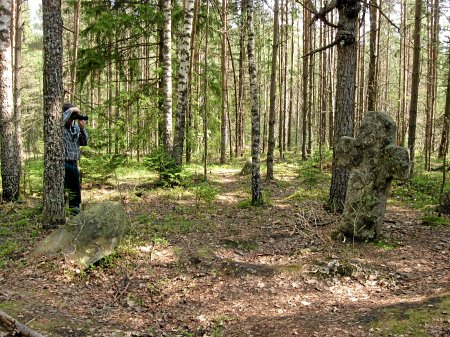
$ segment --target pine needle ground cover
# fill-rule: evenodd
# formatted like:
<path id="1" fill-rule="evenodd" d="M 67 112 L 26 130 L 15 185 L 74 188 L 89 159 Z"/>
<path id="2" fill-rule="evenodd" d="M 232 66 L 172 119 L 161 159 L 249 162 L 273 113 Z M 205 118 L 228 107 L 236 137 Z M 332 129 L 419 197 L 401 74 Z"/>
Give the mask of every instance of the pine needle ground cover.
<path id="1" fill-rule="evenodd" d="M 201 165 L 188 165 L 185 169 L 188 180 L 186 184 L 169 188 L 158 184 L 158 174 L 132 162 L 119 164 L 101 185 L 86 174 L 83 184 L 83 200 L 88 206 L 108 199 L 124 203 L 132 226 L 114 254 L 83 271 L 59 257 L 51 259 L 33 255 L 34 247 L 46 236 L 40 225 L 39 171 L 29 172 L 28 196 L 19 203 L 0 206 L 0 308 L 47 336 L 344 336 L 441 336 L 449 334 L 448 291 L 449 281 L 448 256 L 450 245 L 450 229 L 447 225 L 425 226 L 423 218 L 429 208 L 421 206 L 437 203 L 434 194 L 424 203 L 411 204 L 411 200 L 402 198 L 404 185 L 394 186 L 380 240 L 374 243 L 341 242 L 330 239 L 339 217 L 324 211 L 330 174 L 326 164 L 321 171 L 317 163 L 300 163 L 290 159 L 275 166 L 276 181 L 263 183 L 266 205 L 242 207 L 250 198 L 249 177 L 238 174 L 245 162 L 238 161 L 226 166 L 210 166 L 207 181 L 203 181 Z M 424 178 L 419 175 L 409 188 L 417 188 L 422 180 L 434 184 L 440 180 L 438 172 Z"/>

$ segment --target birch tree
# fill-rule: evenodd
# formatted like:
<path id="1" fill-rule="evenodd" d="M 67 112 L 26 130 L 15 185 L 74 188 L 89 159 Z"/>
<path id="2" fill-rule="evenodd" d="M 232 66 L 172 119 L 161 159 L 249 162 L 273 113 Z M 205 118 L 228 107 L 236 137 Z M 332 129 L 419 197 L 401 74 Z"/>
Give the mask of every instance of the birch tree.
<path id="1" fill-rule="evenodd" d="M 259 100 L 257 76 L 256 70 L 254 33 L 253 12 L 253 0 L 247 0 L 247 20 L 248 42 L 247 47 L 250 83 L 250 88 L 252 99 L 252 106 L 251 110 L 252 114 L 252 190 L 252 204 L 256 205 L 262 203 L 261 181 L 260 170 L 260 123 Z"/>
<path id="2" fill-rule="evenodd" d="M 178 100 L 176 116 L 175 134 L 174 138 L 173 153 L 174 159 L 179 166 L 181 166 L 184 146 L 185 125 L 186 113 L 188 109 L 189 97 L 189 90 L 188 92 L 189 84 L 189 71 L 191 54 L 191 50 L 190 46 L 193 20 L 194 0 L 185 0 L 184 17 L 184 26 L 182 36 L 180 55 L 180 65 L 178 77 Z"/>
<path id="3" fill-rule="evenodd" d="M 171 55 L 172 41 L 171 33 L 172 19 L 172 14 L 171 12 L 172 8 L 171 1 L 166 1 L 160 1 L 164 15 L 163 31 L 162 32 L 163 38 L 162 59 L 163 76 L 162 80 L 163 108 L 163 147 L 166 153 L 172 153 L 173 147 L 172 115 L 172 59 Z"/>
<path id="4" fill-rule="evenodd" d="M 13 201 L 19 198 L 20 185 L 19 156 L 16 141 L 14 118 L 13 99 L 13 81 L 11 33 L 12 0 L 2 0 L 0 3 L 0 136 L 1 158 L 2 196 L 3 201 Z"/>

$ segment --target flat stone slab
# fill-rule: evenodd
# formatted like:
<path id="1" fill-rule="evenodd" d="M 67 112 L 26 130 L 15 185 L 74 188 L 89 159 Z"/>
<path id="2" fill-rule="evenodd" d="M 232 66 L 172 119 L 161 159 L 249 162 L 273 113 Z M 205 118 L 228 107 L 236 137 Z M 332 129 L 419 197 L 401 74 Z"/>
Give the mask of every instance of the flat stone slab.
<path id="1" fill-rule="evenodd" d="M 122 204 L 117 202 L 104 202 L 91 207 L 72 218 L 64 225 L 55 230 L 41 242 L 35 250 L 35 254 L 40 255 L 42 254 L 50 257 L 62 254 L 67 261 L 73 263 L 84 269 L 103 258 L 111 254 L 129 227 L 129 221 L 125 210 Z"/>

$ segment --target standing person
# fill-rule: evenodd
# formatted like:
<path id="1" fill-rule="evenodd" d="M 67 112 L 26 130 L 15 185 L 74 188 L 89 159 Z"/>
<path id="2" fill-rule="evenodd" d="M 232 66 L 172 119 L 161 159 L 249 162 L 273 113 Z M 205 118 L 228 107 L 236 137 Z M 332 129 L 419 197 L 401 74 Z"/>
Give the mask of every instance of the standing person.
<path id="1" fill-rule="evenodd" d="M 63 103 L 63 114 L 64 128 L 63 132 L 64 142 L 65 169 L 64 186 L 67 191 L 68 189 L 68 195 L 70 212 L 77 215 L 80 211 L 81 197 L 80 173 L 79 172 L 77 162 L 80 158 L 80 146 L 86 146 L 88 143 L 88 134 L 86 129 L 86 125 L 88 117 L 81 114 L 81 112 L 79 108 L 69 103 Z"/>

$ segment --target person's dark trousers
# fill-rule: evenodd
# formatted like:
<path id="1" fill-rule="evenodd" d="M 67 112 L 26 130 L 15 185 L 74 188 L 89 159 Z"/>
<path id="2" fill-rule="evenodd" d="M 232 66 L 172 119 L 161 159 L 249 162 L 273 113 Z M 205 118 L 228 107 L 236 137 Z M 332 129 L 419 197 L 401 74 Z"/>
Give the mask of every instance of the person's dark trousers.
<path id="1" fill-rule="evenodd" d="M 65 160 L 65 167 L 64 186 L 68 193 L 69 207 L 72 211 L 78 213 L 80 209 L 81 196 L 80 176 L 76 161 L 71 161 Z"/>

